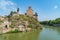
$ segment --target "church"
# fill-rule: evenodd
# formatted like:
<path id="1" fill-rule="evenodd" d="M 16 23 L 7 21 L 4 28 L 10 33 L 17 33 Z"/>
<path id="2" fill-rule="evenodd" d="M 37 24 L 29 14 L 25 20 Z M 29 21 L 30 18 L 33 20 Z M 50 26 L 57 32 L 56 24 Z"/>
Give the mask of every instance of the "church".
<path id="1" fill-rule="evenodd" d="M 38 15 L 35 11 L 35 15 L 34 13 L 31 6 L 29 6 L 27 11 L 26 11 L 25 15 L 33 18 L 37 20 L 37 17 Z"/>
<path id="2" fill-rule="evenodd" d="M 33 7 L 29 6 L 27 11 L 25 12 L 25 16 L 27 16 L 35 19 L 36 21 L 38 16 L 37 12 L 33 12 L 32 8 Z M 13 12 L 13 16 L 18 15 L 19 17 L 19 8 L 17 8 L 17 12 Z"/>

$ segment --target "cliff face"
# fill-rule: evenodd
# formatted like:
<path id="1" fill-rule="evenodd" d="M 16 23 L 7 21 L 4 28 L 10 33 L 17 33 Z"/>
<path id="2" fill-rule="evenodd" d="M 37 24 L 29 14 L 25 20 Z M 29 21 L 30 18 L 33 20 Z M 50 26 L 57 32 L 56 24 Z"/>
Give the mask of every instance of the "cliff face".
<path id="1" fill-rule="evenodd" d="M 13 26 L 14 24 L 14 27 L 16 27 L 20 25 L 23 25 L 27 27 L 35 28 L 39 28 L 40 26 L 39 22 L 36 20 L 34 18 L 23 15 L 19 14 L 19 17 L 16 13 L 16 16 L 12 16 L 9 18 L 9 22 L 10 21 Z"/>
<path id="2" fill-rule="evenodd" d="M 31 31 L 33 29 L 40 29 L 41 27 L 41 26 L 38 21 L 31 17 L 26 16 L 21 14 L 12 14 L 11 16 L 9 15 L 3 18 L 5 19 L 3 21 L 1 25 L 0 23 L 0 28 L 3 28 L 1 29 L 0 30 L 1 33 L 5 33 L 11 31 L 15 31 L 17 29 L 19 31 Z M 4 26 L 3 27 L 3 25 L 4 25 Z"/>
<path id="3" fill-rule="evenodd" d="M 38 22 L 38 20 L 37 20 L 37 15 L 35 15 L 33 13 L 31 13 L 31 10 L 29 10 L 27 13 L 28 15 L 22 15 L 22 14 L 19 14 L 19 8 L 18 9 L 17 12 L 13 12 L 11 11 L 11 13 L 8 16 L 5 16 L 5 17 L 0 17 L 0 21 L 1 23 L 0 23 L 0 33 L 13 32 L 13 31 L 16 32 L 16 31 L 18 32 L 18 31 L 30 31 L 34 29 L 41 29 L 41 26 L 40 23 Z M 31 17 L 30 15 L 32 15 Z M 35 18 L 33 16 L 35 16 Z M 30 8 L 31 9 L 31 8 Z M 36 18 L 36 19 L 35 19 Z"/>

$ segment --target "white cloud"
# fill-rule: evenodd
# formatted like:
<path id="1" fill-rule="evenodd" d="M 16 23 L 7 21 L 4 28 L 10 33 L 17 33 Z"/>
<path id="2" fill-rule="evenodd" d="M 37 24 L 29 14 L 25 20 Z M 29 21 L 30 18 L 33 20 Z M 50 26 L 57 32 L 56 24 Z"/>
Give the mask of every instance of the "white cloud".
<path id="1" fill-rule="evenodd" d="M 0 13 L 9 12 L 13 10 L 16 10 L 16 3 L 13 2 L 8 0 L 0 0 L 0 11 L 3 10 L 3 12 L 0 12 Z"/>
<path id="2" fill-rule="evenodd" d="M 54 7 L 55 9 L 59 7 L 57 6 L 56 4 Z"/>

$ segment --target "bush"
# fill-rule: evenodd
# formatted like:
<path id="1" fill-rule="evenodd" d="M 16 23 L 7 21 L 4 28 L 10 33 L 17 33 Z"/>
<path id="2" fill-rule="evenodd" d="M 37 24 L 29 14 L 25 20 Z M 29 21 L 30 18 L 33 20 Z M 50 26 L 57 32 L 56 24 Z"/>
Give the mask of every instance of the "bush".
<path id="1" fill-rule="evenodd" d="M 0 25 L 2 23 L 1 19 L 0 21 Z"/>
<path id="2" fill-rule="evenodd" d="M 13 28 L 14 28 L 14 25 L 11 24 L 10 27 Z"/>
<path id="3" fill-rule="evenodd" d="M 17 29 L 16 28 L 13 32 L 12 30 L 10 31 L 6 33 L 14 33 L 21 32 Z"/>
<path id="4" fill-rule="evenodd" d="M 18 28 L 17 30 L 16 28 L 15 31 L 12 32 L 16 33 L 19 32 Z"/>

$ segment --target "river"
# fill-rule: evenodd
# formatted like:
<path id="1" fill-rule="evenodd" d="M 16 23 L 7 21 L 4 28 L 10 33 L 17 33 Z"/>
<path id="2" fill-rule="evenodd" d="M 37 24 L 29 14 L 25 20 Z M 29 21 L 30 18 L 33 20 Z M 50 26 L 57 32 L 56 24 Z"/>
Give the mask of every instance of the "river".
<path id="1" fill-rule="evenodd" d="M 43 30 L 39 31 L 41 32 L 37 31 L 28 32 L 18 33 L 12 33 L 4 34 L 0 35 L 0 40 L 60 40 L 60 27 L 56 27 L 48 26 L 43 26 Z"/>
<path id="2" fill-rule="evenodd" d="M 39 35 L 38 40 L 60 40 L 60 27 L 56 27 L 50 26 L 43 26 L 43 30 L 41 31 Z"/>

